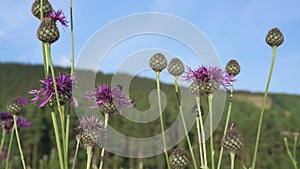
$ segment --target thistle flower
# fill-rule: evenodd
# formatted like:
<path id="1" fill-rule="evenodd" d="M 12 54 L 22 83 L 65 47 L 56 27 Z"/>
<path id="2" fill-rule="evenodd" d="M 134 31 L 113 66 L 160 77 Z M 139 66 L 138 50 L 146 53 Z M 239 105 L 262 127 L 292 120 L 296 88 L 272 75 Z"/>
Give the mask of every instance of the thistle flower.
<path id="1" fill-rule="evenodd" d="M 266 43 L 272 47 L 277 47 L 281 45 L 284 41 L 284 37 L 280 30 L 277 28 L 272 28 L 268 33 L 266 36 Z"/>
<path id="2" fill-rule="evenodd" d="M 89 108 L 95 108 L 99 107 L 101 111 L 108 114 L 115 113 L 121 114 L 121 107 L 125 107 L 129 108 L 133 106 L 131 103 L 131 101 L 119 87 L 112 87 L 108 85 L 104 84 L 98 84 L 96 88 L 96 90 L 88 92 L 86 97 L 84 97 L 88 100 L 91 100 L 95 101 L 95 105 L 94 105 Z"/>
<path id="3" fill-rule="evenodd" d="M 222 141 L 222 145 L 225 151 L 236 154 L 237 153 L 242 149 L 244 145 L 243 142 L 242 138 L 240 134 L 237 130 L 234 129 L 234 123 L 232 123 L 230 128 L 227 132 L 223 140 Z"/>
<path id="4" fill-rule="evenodd" d="M 2 112 L 4 113 L 0 113 L 0 127 L 3 131 L 4 129 L 9 133 L 10 133 L 13 127 L 14 120 L 13 119 L 13 115 L 7 112 Z M 20 116 L 18 116 L 17 125 L 18 128 L 29 128 L 31 126 L 31 122 L 28 122 L 27 119 Z"/>
<path id="5" fill-rule="evenodd" d="M 149 66 L 156 72 L 160 72 L 164 69 L 165 69 L 167 65 L 167 61 L 164 55 L 160 53 L 157 53 L 153 55 L 149 61 Z"/>
<path id="6" fill-rule="evenodd" d="M 41 84 L 41 88 L 37 90 L 31 90 L 27 93 L 32 94 L 36 97 L 30 100 L 31 101 L 36 104 L 41 101 L 41 103 L 39 103 L 39 107 L 43 107 L 48 104 L 53 105 L 56 101 L 56 97 L 52 76 L 50 75 L 47 79 L 43 80 L 40 80 Z M 74 84 L 74 80 L 75 76 L 71 77 L 71 76 L 65 73 L 61 74 L 60 72 L 56 77 L 56 81 L 57 89 L 59 97 L 60 104 L 63 105 L 71 101 L 74 105 L 76 107 L 78 106 L 76 98 L 72 95 L 72 88 Z"/>
<path id="7" fill-rule="evenodd" d="M 198 94 L 204 93 L 202 92 L 209 94 L 209 93 L 213 93 L 218 89 L 220 85 L 224 87 L 225 90 L 227 90 L 227 87 L 230 86 L 231 82 L 233 81 L 232 77 L 221 69 L 216 66 L 214 67 L 210 67 L 202 66 L 197 69 L 193 70 L 189 67 L 187 67 L 187 71 L 183 77 L 185 81 L 197 81 L 198 88 L 203 90 L 194 93 L 200 93 Z"/>
<path id="8" fill-rule="evenodd" d="M 29 104 L 28 103 L 28 100 L 22 97 L 16 97 L 18 98 L 14 98 L 10 100 L 7 106 L 7 112 L 8 112 L 15 115 L 19 115 L 20 113 L 24 111 L 25 105 Z"/>
<path id="9" fill-rule="evenodd" d="M 43 10 L 43 16 L 44 18 L 48 16 L 52 11 L 53 10 L 52 6 L 48 0 L 43 0 L 43 7 L 42 12 Z M 35 0 L 33 4 L 32 3 L 32 7 L 31 10 L 33 15 L 39 19 L 40 19 L 40 0 Z"/>
<path id="10" fill-rule="evenodd" d="M 173 58 L 173 60 L 172 58 L 168 66 L 168 71 L 171 75 L 179 77 L 177 76 L 180 76 L 183 72 L 184 74 L 184 65 L 181 60 L 177 58 Z"/>
<path id="11" fill-rule="evenodd" d="M 190 156 L 188 152 L 186 150 L 179 148 L 178 148 L 174 150 L 171 154 L 169 158 L 170 158 L 170 162 L 171 166 L 175 169 L 182 169 L 189 165 L 189 160 Z"/>
<path id="12" fill-rule="evenodd" d="M 56 13 L 53 9 L 52 12 L 47 16 L 48 17 L 43 19 L 38 29 L 37 34 L 38 39 L 45 43 L 50 44 L 51 44 L 58 40 L 60 36 L 59 31 L 56 24 L 56 21 L 58 21 L 62 24 L 63 28 L 66 27 L 67 27 L 67 23 L 68 23 L 62 11 L 60 10 L 59 9 Z"/>
<path id="13" fill-rule="evenodd" d="M 96 144 L 101 145 L 103 145 L 104 131 L 104 124 L 97 116 L 93 115 L 88 117 L 86 116 L 79 120 L 80 126 L 78 127 L 82 129 L 82 131 L 80 135 L 80 140 L 83 146 L 85 147 L 92 146 Z"/>

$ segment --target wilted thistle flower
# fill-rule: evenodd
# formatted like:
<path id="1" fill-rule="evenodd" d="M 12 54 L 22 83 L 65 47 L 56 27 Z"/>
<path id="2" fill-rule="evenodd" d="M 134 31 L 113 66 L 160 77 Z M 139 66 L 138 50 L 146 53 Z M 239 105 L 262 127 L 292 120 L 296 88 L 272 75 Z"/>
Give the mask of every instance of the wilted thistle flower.
<path id="1" fill-rule="evenodd" d="M 44 18 L 48 16 L 51 12 L 53 10 L 52 6 L 48 0 L 43 0 L 43 7 L 42 12 L 43 10 L 43 16 Z M 35 0 L 33 4 L 32 3 L 32 7 L 31 10 L 33 15 L 39 19 L 40 19 L 40 0 Z"/>
<path id="2" fill-rule="evenodd" d="M 39 107 L 42 107 L 48 104 L 52 105 L 52 104 L 56 103 L 56 96 L 53 81 L 51 74 L 47 79 L 43 80 L 40 80 L 41 84 L 41 88 L 37 90 L 31 90 L 27 93 L 32 94 L 36 97 L 30 100 L 35 103 L 35 104 L 40 101 Z M 72 95 L 72 88 L 74 84 L 74 76 L 72 77 L 64 72 L 63 74 L 59 73 L 56 77 L 55 79 L 56 79 L 57 90 L 59 97 L 59 101 L 61 105 L 63 105 L 71 101 L 75 105 L 73 106 L 77 107 L 77 102 L 76 98 Z"/>
<path id="3" fill-rule="evenodd" d="M 225 91 L 227 88 L 233 80 L 232 77 L 225 72 L 221 69 L 217 67 L 210 67 L 202 66 L 197 69 L 193 70 L 189 67 L 187 67 L 187 71 L 183 77 L 185 81 L 194 81 L 194 84 L 191 85 L 190 91 L 194 94 L 201 94 L 205 93 L 208 94 L 213 93 L 218 90 L 220 85 L 224 87 Z"/>
<path id="4" fill-rule="evenodd" d="M 26 99 L 22 97 L 19 97 L 11 99 L 7 105 L 7 112 L 8 112 L 15 115 L 19 115 L 20 113 L 24 111 L 25 105 L 29 104 L 28 103 L 27 99 Z"/>
<path id="5" fill-rule="evenodd" d="M 110 85 L 102 84 L 98 84 L 95 91 L 89 91 L 86 97 L 84 97 L 88 100 L 92 100 L 95 101 L 95 105 L 91 106 L 91 108 L 95 108 L 99 107 L 102 112 L 107 114 L 111 114 L 116 112 L 117 114 L 121 114 L 121 107 L 125 107 L 129 108 L 132 107 L 131 101 L 119 87 L 111 87 Z"/>
<path id="6" fill-rule="evenodd" d="M 2 112 L 4 113 L 0 113 L 0 127 L 2 130 L 6 130 L 8 134 L 9 133 L 10 133 L 13 127 L 14 120 L 13 119 L 13 115 L 7 112 Z M 17 125 L 18 128 L 27 128 L 31 126 L 31 123 L 29 122 L 24 118 L 20 116 L 18 116 Z"/>
<path id="7" fill-rule="evenodd" d="M 284 41 L 284 37 L 280 30 L 277 28 L 271 28 L 273 29 L 269 30 L 268 34 L 266 36 L 266 43 L 272 47 L 277 47 L 281 45 Z"/>
<path id="8" fill-rule="evenodd" d="M 184 71 L 184 65 L 181 60 L 177 58 L 173 58 L 173 60 L 172 58 L 168 66 L 168 72 L 172 75 L 176 77 L 177 75 L 177 77 L 181 75 Z"/>
<path id="9" fill-rule="evenodd" d="M 164 55 L 160 53 L 158 53 L 154 54 L 150 59 L 149 62 L 149 66 L 156 72 L 160 72 L 164 69 L 165 69 L 167 65 L 167 61 Z"/>
<path id="10" fill-rule="evenodd" d="M 240 67 L 239 63 L 235 60 L 231 60 L 227 63 L 226 68 L 226 72 L 230 75 L 234 77 L 240 73 Z"/>
<path id="11" fill-rule="evenodd" d="M 82 129 L 82 131 L 80 135 L 80 140 L 83 146 L 86 147 L 91 146 L 91 147 L 97 144 L 99 145 L 103 145 L 104 131 L 104 124 L 97 116 L 93 115 L 91 116 L 86 116 L 79 120 L 80 126 L 78 127 Z"/>
<path id="12" fill-rule="evenodd" d="M 189 165 L 189 160 L 190 156 L 188 152 L 186 150 L 179 148 L 178 148 L 174 150 L 171 154 L 169 158 L 170 161 L 170 165 L 173 167 L 171 168 L 178 169 L 182 169 Z"/>
<path id="13" fill-rule="evenodd" d="M 67 25 L 67 21 L 62 11 L 60 10 L 59 9 L 56 13 L 54 10 L 45 18 L 43 18 L 41 23 L 38 29 L 37 34 L 38 39 L 47 44 L 51 44 L 58 40 L 60 36 L 59 31 L 56 24 L 56 21 L 59 21 L 65 28 Z"/>
<path id="14" fill-rule="evenodd" d="M 226 133 L 225 137 L 224 138 L 222 141 L 222 146 L 224 149 L 224 150 L 235 154 L 239 152 L 243 147 L 244 146 L 242 138 L 240 134 L 237 130 L 234 129 L 234 125 L 233 122 L 230 128 Z"/>

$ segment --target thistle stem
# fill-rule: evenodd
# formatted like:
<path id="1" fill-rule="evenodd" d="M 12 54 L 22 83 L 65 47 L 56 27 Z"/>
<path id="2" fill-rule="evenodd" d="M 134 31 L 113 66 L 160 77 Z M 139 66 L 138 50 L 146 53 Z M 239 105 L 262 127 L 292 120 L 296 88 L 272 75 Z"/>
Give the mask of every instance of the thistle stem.
<path id="1" fill-rule="evenodd" d="M 60 167 L 61 169 L 65 169 L 64 168 L 62 153 L 61 148 L 59 135 L 58 132 L 57 122 L 55 114 L 55 112 L 51 112 L 52 120 L 54 131 L 56 142 L 57 147 L 58 151 L 58 155 Z"/>
<path id="2" fill-rule="evenodd" d="M 6 136 L 6 131 L 7 133 L 6 129 L 3 129 L 2 131 L 2 135 L 0 147 L 0 156 L 2 154 L 2 150 Z"/>
<path id="3" fill-rule="evenodd" d="M 199 125 L 198 123 L 197 127 L 199 142 L 199 147 L 201 147 L 202 145 L 203 155 L 204 165 L 204 169 L 208 169 L 207 162 L 207 156 L 206 152 L 205 137 L 204 128 L 202 116 L 200 102 L 200 97 L 195 97 L 196 102 L 198 110 L 198 114 L 199 118 L 198 118 L 200 122 L 200 128 L 199 130 Z M 200 159 L 201 157 L 201 151 L 200 153 Z M 201 131 L 201 135 L 200 137 L 200 133 Z"/>
<path id="4" fill-rule="evenodd" d="M 272 75 L 274 65 L 276 56 L 276 51 L 277 47 L 276 46 L 272 48 L 272 60 L 270 69 L 267 83 L 264 95 L 264 99 L 262 104 L 262 108 L 260 113 L 260 117 L 258 126 L 256 140 L 254 152 L 252 166 L 252 167 L 250 168 L 255 169 L 255 167 L 257 155 L 258 148 L 259 144 L 260 136 L 262 125 L 264 113 L 265 105 L 267 100 L 268 92 L 269 87 Z"/>
<path id="5" fill-rule="evenodd" d="M 18 117 L 15 115 L 13 115 L 14 123 L 14 128 L 16 136 L 18 146 L 20 154 L 21 161 L 22 163 L 23 169 L 26 169 L 26 166 L 23 153 L 22 150 L 22 149 L 19 136 L 18 131 L 17 125 L 17 121 Z"/>
<path id="6" fill-rule="evenodd" d="M 234 165 L 235 161 L 234 163 L 235 159 L 235 153 L 230 152 L 232 153 L 230 153 L 231 165 L 231 169 L 234 169 Z"/>
<path id="7" fill-rule="evenodd" d="M 162 115 L 161 99 L 160 92 L 160 84 L 159 80 L 160 76 L 160 72 L 156 71 L 155 74 L 156 72 L 156 80 L 157 88 L 158 100 L 158 104 L 160 116 L 160 120 L 161 128 L 162 133 L 163 145 L 165 156 L 166 161 L 168 169 L 171 169 L 168 155 L 167 150 L 165 135 L 164 130 L 164 123 Z"/>
<path id="8" fill-rule="evenodd" d="M 179 106 L 180 112 L 181 117 L 185 133 L 187 141 L 190 151 L 194 167 L 194 169 L 197 169 L 198 168 L 197 165 L 194 155 L 193 149 L 191 143 L 188 133 L 185 120 L 184 117 L 182 108 L 181 103 L 179 96 L 178 81 L 178 76 L 176 76 L 175 79 L 175 90 Z"/>
<path id="9" fill-rule="evenodd" d="M 104 140 L 105 140 L 103 146 L 102 150 L 101 151 L 100 158 L 100 162 L 99 169 L 102 169 L 104 160 L 105 145 L 106 140 L 105 139 L 107 138 L 105 138 L 106 134 L 107 126 L 108 126 L 109 114 L 105 113 L 105 118 L 104 129 L 105 133 L 104 136 Z"/>
<path id="10" fill-rule="evenodd" d="M 11 134 L 8 148 L 6 161 L 6 165 L 5 169 L 8 169 L 9 167 L 10 154 L 12 145 L 12 143 L 14 136 L 14 126 L 15 128 L 14 124 L 12 130 L 10 134 Z"/>
<path id="11" fill-rule="evenodd" d="M 284 139 L 284 143 L 287 151 L 287 153 L 290 158 L 293 164 L 294 168 L 294 169 L 298 169 L 297 165 L 297 161 L 296 160 L 293 156 L 288 145 L 287 138 L 286 137 L 282 138 Z"/>
<path id="12" fill-rule="evenodd" d="M 72 169 L 75 169 L 77 156 L 78 156 L 78 151 L 80 143 L 80 139 L 77 139 L 77 141 L 75 153 L 73 160 Z"/>
<path id="13" fill-rule="evenodd" d="M 298 159 L 296 157 L 296 152 L 297 144 L 298 136 L 294 136 L 294 140 L 293 149 L 293 155 L 294 159 Z"/>
<path id="14" fill-rule="evenodd" d="M 227 115 L 224 129 L 223 138 L 223 140 L 225 136 L 227 131 L 230 117 L 231 113 L 232 102 L 233 98 L 233 83 L 232 83 L 230 91 L 230 98 L 229 102 Z M 217 169 L 220 169 L 222 159 L 223 151 L 223 146 L 221 146 L 219 160 L 218 159 L 218 164 Z"/>
<path id="15" fill-rule="evenodd" d="M 70 120 L 70 114 L 68 113 L 66 118 L 66 122 L 65 137 L 65 157 L 64 162 L 65 160 L 65 165 L 66 169 L 68 168 L 68 152 L 69 140 L 69 136 Z"/>
<path id="16" fill-rule="evenodd" d="M 48 78 L 49 72 L 48 65 L 48 61 L 46 55 L 46 50 L 45 45 L 42 41 L 42 51 L 44 66 L 44 71 L 45 79 Z M 40 0 L 40 22 L 41 24 L 44 17 L 43 14 L 43 0 Z"/>
<path id="17" fill-rule="evenodd" d="M 211 157 L 212 169 L 216 168 L 215 167 L 214 160 L 214 154 L 215 154 L 214 150 L 213 129 L 213 117 L 212 106 L 213 94 L 208 94 L 208 100 L 209 110 L 210 126 L 210 143 Z"/>
<path id="18" fill-rule="evenodd" d="M 74 61 L 75 63 L 74 58 L 75 53 L 74 50 L 74 32 L 73 19 L 73 15 L 72 4 L 72 0 L 70 0 L 70 20 L 71 34 L 71 38 L 72 52 L 71 67 L 71 76 L 73 76 L 74 72 Z"/>
<path id="19" fill-rule="evenodd" d="M 93 147 L 89 146 L 87 148 L 87 164 L 86 169 L 90 169 L 90 168 L 92 157 L 93 151 L 92 153 L 92 148 Z"/>

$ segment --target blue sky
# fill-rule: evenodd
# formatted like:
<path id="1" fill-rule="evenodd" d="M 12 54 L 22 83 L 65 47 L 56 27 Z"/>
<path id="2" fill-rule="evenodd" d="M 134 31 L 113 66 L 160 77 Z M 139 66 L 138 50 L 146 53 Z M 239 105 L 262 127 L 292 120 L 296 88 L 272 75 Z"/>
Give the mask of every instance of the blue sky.
<path id="1" fill-rule="evenodd" d="M 271 0 L 262 1 L 258 0 L 246 1 L 234 0 L 230 1 L 209 1 L 189 0 L 184 1 L 180 0 L 162 0 L 142 1 L 138 0 L 108 1 L 88 0 L 90 1 L 73 1 L 75 36 L 75 57 L 78 58 L 81 50 L 92 35 L 104 26 L 121 17 L 138 13 L 149 12 L 160 12 L 173 15 L 181 18 L 192 24 L 202 31 L 212 44 L 216 50 L 224 67 L 230 59 L 236 59 L 240 63 L 242 71 L 237 77 L 237 81 L 235 85 L 236 89 L 245 90 L 249 90 L 253 92 L 260 92 L 264 90 L 271 61 L 271 49 L 265 42 L 265 36 L 269 29 L 273 27 L 279 27 L 285 36 L 285 41 L 283 45 L 278 48 L 277 56 L 270 89 L 271 92 L 281 93 L 300 94 L 299 86 L 300 80 L 297 69 L 300 64 L 300 50 L 299 46 L 300 34 L 300 1 L 296 0 Z M 30 10 L 33 0 L 1 0 L 0 5 L 0 62 L 11 62 L 35 64 L 42 64 L 41 45 L 35 34 L 40 22 L 33 17 Z M 56 65 L 66 66 L 70 65 L 71 46 L 70 41 L 70 27 L 63 31 L 60 26 L 61 38 L 52 45 L 52 56 Z M 146 39 L 157 39 L 161 41 L 159 47 L 177 55 L 188 55 L 191 54 L 187 52 L 177 53 L 182 48 L 182 44 L 164 37 L 147 36 Z M 52 0 L 51 3 L 55 9 L 62 9 L 69 18 L 69 1 L 65 0 Z M 151 42 L 144 41 L 138 38 L 134 38 L 133 44 L 140 44 L 139 48 L 133 50 L 141 50 L 144 48 L 153 48 L 157 47 Z M 116 62 L 111 62 L 107 60 L 104 64 L 102 71 L 109 73 L 114 72 L 113 68 L 118 66 Z M 123 60 L 127 56 L 122 56 L 119 51 L 115 56 L 117 60 Z M 195 61 L 193 67 L 197 65 L 201 66 L 201 62 Z M 131 44 L 130 39 L 126 43 Z"/>

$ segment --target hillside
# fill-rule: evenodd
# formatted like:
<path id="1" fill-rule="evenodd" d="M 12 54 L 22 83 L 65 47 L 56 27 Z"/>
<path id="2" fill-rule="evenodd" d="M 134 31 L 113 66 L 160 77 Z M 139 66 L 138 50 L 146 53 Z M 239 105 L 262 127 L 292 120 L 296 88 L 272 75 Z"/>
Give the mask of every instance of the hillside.
<path id="1" fill-rule="evenodd" d="M 296 95 L 276 94 L 270 94 L 266 106 L 261 142 L 257 163 L 257 168 L 263 169 L 270 168 L 275 169 L 292 168 L 292 165 L 286 153 L 280 131 L 286 127 L 294 131 L 299 131 L 300 127 L 300 118 L 299 114 L 300 106 L 300 96 Z M 27 163 L 31 165 L 33 169 L 48 165 L 55 166 L 56 155 L 55 152 L 55 144 L 50 114 L 47 109 L 39 109 L 32 105 L 29 105 L 24 115 L 33 125 L 29 128 L 21 131 L 22 144 L 24 145 L 25 154 Z M 260 110 L 263 97 L 263 93 L 252 93 L 245 91 L 236 91 L 233 99 L 232 116 L 231 121 L 235 122 L 238 129 L 242 135 L 245 142 L 245 148 L 237 155 L 236 168 L 242 168 L 242 165 L 250 166 L 251 162 Z M 39 81 L 43 76 L 43 67 L 36 65 L 6 64 L 0 63 L 0 112 L 4 112 L 8 101 L 12 98 L 18 96 L 23 96 L 27 98 L 33 98 L 26 92 L 29 90 L 39 88 Z M 119 116 L 114 116 L 109 123 L 120 132 L 135 137 L 148 137 L 160 133 L 159 123 L 158 119 L 148 124 L 137 124 Z M 130 96 L 135 102 L 135 108 L 141 111 L 147 110 L 150 105 L 148 100 L 148 96 L 155 87 L 155 81 L 150 79 L 135 77 L 130 86 Z M 131 166 L 135 169 L 139 163 L 143 163 L 145 168 L 152 169 L 163 168 L 160 161 L 163 159 L 163 155 L 142 159 L 132 159 L 119 157 L 108 153 L 105 158 L 112 162 L 104 164 L 106 169 L 116 169 L 121 167 L 128 168 Z M 168 102 L 165 110 L 164 117 L 166 121 L 166 126 L 170 127 L 178 115 L 177 110 L 176 102 L 176 97 L 174 93 L 172 85 L 162 84 L 162 89 L 167 95 Z M 73 156 L 76 142 L 75 137 L 77 133 L 76 126 L 78 125 L 75 112 L 71 111 L 72 123 L 71 121 L 70 148 L 74 147 L 70 152 L 70 157 Z M 222 118 L 215 133 L 215 147 L 219 150 L 227 108 L 226 106 Z M 109 83 L 113 76 L 100 73 L 98 73 L 96 82 Z M 84 168 L 85 164 L 85 152 L 82 147 L 79 153 L 78 168 Z M 195 127 L 189 132 L 197 153 L 198 148 L 197 144 L 196 131 Z M 224 168 L 229 168 L 229 155 L 225 153 L 224 164 Z M 56 68 L 56 72 L 68 72 L 68 69 L 60 68 Z M 185 105 L 188 108 L 193 106 L 193 98 Z M 182 142 L 178 146 L 185 147 L 186 145 Z M 16 145 L 13 151 L 17 154 Z M 127 149 L 134 148 L 133 145 Z M 204 107 L 207 105 L 205 100 Z M 292 136 L 289 141 L 292 142 Z M 297 155 L 300 156 L 299 150 Z"/>

